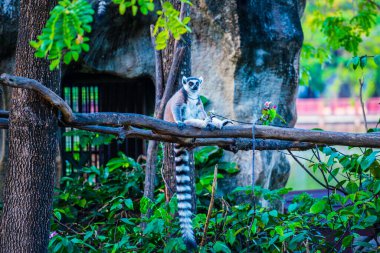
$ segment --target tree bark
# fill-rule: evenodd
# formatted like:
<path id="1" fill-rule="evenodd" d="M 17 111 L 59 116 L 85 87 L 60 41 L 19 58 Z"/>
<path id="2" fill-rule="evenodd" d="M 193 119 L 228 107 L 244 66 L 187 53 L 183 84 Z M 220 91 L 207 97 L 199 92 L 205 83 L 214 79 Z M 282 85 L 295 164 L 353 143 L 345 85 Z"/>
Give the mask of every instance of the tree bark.
<path id="1" fill-rule="evenodd" d="M 58 128 L 56 110 L 33 91 L 22 89 L 14 89 L 12 93 L 9 132 L 9 167 L 5 181 L 4 194 L 4 206 L 1 224 L 0 252 L 8 253 L 13 252 L 47 252 L 52 202 L 57 150 L 57 134 Z M 16 51 L 16 75 L 36 79 L 58 94 L 60 87 L 60 77 L 58 71 L 50 72 L 47 60 L 34 58 L 34 51 L 29 45 L 29 40 L 36 39 L 36 35 L 40 33 L 48 17 L 52 7 L 56 5 L 57 1 L 43 0 L 34 1 L 30 0 L 20 0 L 20 9 L 19 30 Z"/>
<path id="2" fill-rule="evenodd" d="M 191 47 L 190 38 L 188 34 L 182 36 L 181 41 L 176 41 L 171 38 L 168 43 L 168 47 L 163 51 L 163 67 L 164 79 L 166 83 L 168 76 L 173 59 L 173 54 L 177 46 L 181 46 L 185 47 L 184 58 L 181 64 L 180 68 L 180 72 L 176 79 L 177 81 L 174 86 L 173 95 L 180 87 L 180 79 L 183 75 L 190 76 L 191 74 Z M 173 147 L 171 143 L 165 143 L 164 153 L 163 170 L 163 177 L 165 181 L 166 185 L 166 195 L 168 201 L 176 191 L 175 170 L 174 155 L 174 151 Z M 181 2 L 177 0 L 169 0 L 177 10 L 181 10 Z M 189 15 L 189 8 L 187 4 L 183 5 L 182 15 Z M 192 157 L 190 154 L 190 165 L 194 165 Z M 194 185 L 194 175 L 192 178 L 192 185 Z M 194 167 L 190 170 L 194 173 Z M 187 41 L 190 43 L 183 43 Z M 191 192 L 194 192 L 193 188 Z M 192 205 L 193 207 L 196 205 Z"/>

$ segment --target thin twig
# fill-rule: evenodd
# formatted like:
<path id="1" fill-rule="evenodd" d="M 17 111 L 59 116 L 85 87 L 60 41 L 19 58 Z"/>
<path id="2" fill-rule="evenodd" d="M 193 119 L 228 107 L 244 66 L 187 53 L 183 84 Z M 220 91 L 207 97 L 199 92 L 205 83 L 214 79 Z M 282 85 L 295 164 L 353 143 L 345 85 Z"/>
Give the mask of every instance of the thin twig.
<path id="1" fill-rule="evenodd" d="M 304 166 L 290 150 L 288 150 L 288 151 L 293 158 L 301 167 L 309 176 L 313 178 L 314 182 L 315 181 L 324 188 L 326 189 L 329 188 L 331 190 L 336 190 L 341 192 L 345 194 L 346 194 L 346 192 L 340 189 L 329 187 L 326 185 L 325 185 L 319 180 Z"/>
<path id="2" fill-rule="evenodd" d="M 54 218 L 54 221 L 58 223 L 60 225 L 73 232 L 76 234 L 81 235 L 85 234 L 86 233 L 79 232 L 70 227 L 65 224 L 60 222 L 57 218 Z"/>
<path id="3" fill-rule="evenodd" d="M 210 219 L 212 214 L 212 208 L 213 210 L 215 192 L 216 188 L 217 180 L 218 169 L 218 165 L 215 165 L 214 171 L 214 175 L 212 187 L 211 197 L 209 206 L 206 219 L 205 226 L 203 232 L 203 236 L 200 245 L 200 247 L 203 247 L 206 242 L 207 233 Z"/>
<path id="4" fill-rule="evenodd" d="M 157 118 L 156 112 L 158 112 L 164 91 L 163 82 L 164 84 L 163 69 L 162 57 L 162 53 L 160 50 L 156 50 L 155 47 L 156 47 L 156 43 L 154 35 L 153 36 L 154 25 L 151 25 L 150 29 L 152 45 L 154 49 L 155 55 L 155 91 L 156 89 L 155 98 L 155 115 Z"/>
<path id="5" fill-rule="evenodd" d="M 365 125 L 366 132 L 368 132 L 368 125 L 366 116 L 364 103 L 363 98 L 363 91 L 364 81 L 364 77 L 360 78 L 359 77 L 360 89 L 360 99 L 362 111 Z"/>
<path id="6" fill-rule="evenodd" d="M 170 69 L 165 88 L 160 104 L 158 114 L 157 113 L 157 118 L 162 119 L 163 117 L 164 109 L 168 101 L 172 95 L 179 69 L 181 63 L 184 55 L 185 49 L 184 47 L 178 47 L 175 49 L 173 61 Z"/>

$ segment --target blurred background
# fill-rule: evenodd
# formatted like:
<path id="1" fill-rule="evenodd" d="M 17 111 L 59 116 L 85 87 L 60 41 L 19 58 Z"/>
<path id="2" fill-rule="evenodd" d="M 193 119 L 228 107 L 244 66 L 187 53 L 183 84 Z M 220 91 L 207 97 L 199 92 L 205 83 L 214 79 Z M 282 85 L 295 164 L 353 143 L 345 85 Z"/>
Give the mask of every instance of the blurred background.
<path id="1" fill-rule="evenodd" d="M 304 34 L 304 42 L 301 55 L 300 78 L 300 84 L 297 102 L 297 109 L 298 119 L 295 127 L 308 129 L 319 128 L 324 130 L 354 132 L 366 132 L 360 100 L 360 78 L 364 80 L 363 91 L 363 97 L 368 126 L 374 129 L 379 121 L 380 113 L 380 69 L 371 58 L 375 55 L 380 54 L 380 17 L 373 16 L 374 25 L 370 29 L 370 33 L 355 31 L 355 27 L 346 27 L 348 31 L 344 30 L 345 26 L 341 23 L 335 23 L 325 17 L 332 16 L 339 16 L 348 19 L 357 14 L 359 6 L 357 1 L 345 1 L 341 0 L 325 1 L 312 0 L 307 2 L 305 12 L 301 21 Z M 321 187 L 304 172 L 293 159 L 289 159 L 292 168 L 287 186 L 297 190 L 321 189 Z M 345 48 L 336 49 L 335 46 L 342 45 L 342 41 L 335 42 L 330 36 L 339 38 L 339 34 L 328 34 L 328 25 L 337 30 L 338 24 L 341 33 L 347 32 L 346 36 L 351 36 L 350 40 L 355 41 L 355 35 L 359 35 L 362 40 L 356 50 L 347 43 Z M 358 68 L 353 70 L 351 58 L 356 55 L 361 56 L 368 55 L 368 61 L 364 69 Z M 312 158 L 311 152 L 295 152 L 301 156 L 307 158 Z M 351 152 L 346 148 L 341 147 L 342 152 Z"/>

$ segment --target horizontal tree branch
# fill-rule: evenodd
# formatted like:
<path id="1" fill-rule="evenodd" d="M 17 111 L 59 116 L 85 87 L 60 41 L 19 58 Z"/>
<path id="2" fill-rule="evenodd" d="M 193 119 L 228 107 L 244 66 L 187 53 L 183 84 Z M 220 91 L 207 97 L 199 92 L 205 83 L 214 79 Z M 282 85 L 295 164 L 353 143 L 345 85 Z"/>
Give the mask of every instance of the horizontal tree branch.
<path id="1" fill-rule="evenodd" d="M 0 83 L 16 88 L 21 88 L 32 89 L 39 93 L 43 98 L 62 112 L 63 122 L 68 125 L 75 127 L 91 126 L 96 125 L 112 127 L 123 127 L 132 131 L 130 127 L 142 128 L 152 130 L 149 133 L 152 139 L 158 136 L 168 136 L 177 140 L 178 137 L 191 138 L 245 138 L 252 139 L 252 126 L 227 126 L 221 130 L 210 131 L 206 129 L 200 129 L 188 126 L 184 129 L 180 130 L 176 124 L 151 117 L 143 115 L 128 113 L 73 113 L 71 109 L 64 100 L 37 81 L 25 78 L 11 76 L 7 74 L 3 74 L 0 78 Z M 350 133 L 326 131 L 319 131 L 291 128 L 284 128 L 269 126 L 255 125 L 255 138 L 260 139 L 269 139 L 284 140 L 294 142 L 309 142 L 315 144 L 337 145 L 361 147 L 365 147 L 380 148 L 380 135 L 375 133 Z"/>
<path id="2" fill-rule="evenodd" d="M 105 134 L 109 134 L 117 136 L 118 139 L 135 138 L 150 140 L 154 140 L 164 142 L 179 143 L 190 148 L 193 148 L 203 146 L 219 146 L 219 147 L 229 151 L 236 152 L 240 150 L 252 150 L 252 139 L 234 138 L 209 138 L 189 139 L 166 135 L 155 134 L 150 130 L 140 129 L 132 127 L 126 129 L 123 127 L 91 126 L 73 126 L 61 123 L 59 124 L 62 127 L 74 127 L 78 129 L 94 132 Z M 307 150 L 315 147 L 315 144 L 311 143 L 305 143 L 275 140 L 271 140 L 255 139 L 255 150 L 287 150 L 298 151 Z M 9 124 L 8 119 L 0 118 L 0 129 L 8 129 Z"/>

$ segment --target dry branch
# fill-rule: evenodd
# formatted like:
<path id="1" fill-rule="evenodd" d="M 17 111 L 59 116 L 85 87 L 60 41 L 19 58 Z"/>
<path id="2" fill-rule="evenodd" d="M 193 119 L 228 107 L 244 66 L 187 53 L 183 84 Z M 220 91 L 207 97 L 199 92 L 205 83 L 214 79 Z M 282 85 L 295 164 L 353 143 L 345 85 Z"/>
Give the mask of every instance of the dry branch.
<path id="1" fill-rule="evenodd" d="M 157 114 L 157 118 L 162 119 L 163 117 L 164 109 L 166 104 L 172 95 L 173 94 L 173 90 L 175 86 L 180 65 L 181 62 L 184 55 L 185 49 L 184 47 L 176 47 L 174 54 L 174 58 L 170 69 L 166 84 L 165 89 L 160 102 L 159 109 Z"/>
<path id="2" fill-rule="evenodd" d="M 240 150 L 252 150 L 252 139 L 236 138 L 205 138 L 191 139 L 153 133 L 151 130 L 141 129 L 133 127 L 126 128 L 122 127 L 117 127 L 97 126 L 93 125 L 91 126 L 77 126 L 74 128 L 105 134 L 111 134 L 116 136 L 120 139 L 135 138 L 173 143 L 179 143 L 186 147 L 193 148 L 203 146 L 219 146 L 219 147 L 229 151 L 236 152 Z M 316 147 L 313 143 L 296 142 L 277 140 L 273 140 L 255 139 L 255 150 L 286 150 L 299 151 L 306 150 Z M 7 118 L 0 118 L 0 129 L 8 129 L 9 123 Z M 60 127 L 71 127 L 71 125 L 60 123 Z M 4 115 L 9 112 L 3 111 Z"/>
<path id="3" fill-rule="evenodd" d="M 181 131 L 175 124 L 151 117 L 143 115 L 127 113 L 73 113 L 71 109 L 63 99 L 35 80 L 3 74 L 0 78 L 0 82 L 6 85 L 16 88 L 21 88 L 32 89 L 36 91 L 46 100 L 62 112 L 64 124 L 74 127 L 96 125 L 112 127 L 135 127 L 148 129 L 152 131 L 150 134 L 154 137 L 158 135 L 162 136 L 192 138 L 252 138 L 252 131 L 251 126 L 229 126 L 221 130 L 210 131 L 205 129 L 199 129 L 191 127 L 187 127 Z M 271 139 L 284 140 L 298 142 L 308 142 L 320 145 L 324 144 L 329 145 L 335 145 L 380 148 L 380 135 L 375 133 L 363 134 L 365 133 L 349 133 L 326 131 L 318 131 L 290 128 L 284 128 L 269 126 L 265 126 L 255 125 L 255 138 L 262 139 Z"/>
<path id="4" fill-rule="evenodd" d="M 159 109 L 163 95 L 164 89 L 164 78 L 163 73 L 162 56 L 162 52 L 158 50 L 155 50 L 154 50 L 155 54 L 155 105 L 155 116 L 157 117 L 156 113 Z M 154 25 L 151 25 L 150 29 L 152 45 L 154 49 L 156 48 L 156 43 L 154 35 L 153 36 Z"/>
<path id="5" fill-rule="evenodd" d="M 212 188 L 211 197 L 207 214 L 206 219 L 205 225 L 204 227 L 202 239 L 200 245 L 200 247 L 203 247 L 206 241 L 207 234 L 209 223 L 212 213 L 213 206 L 214 204 L 215 192 L 217 184 L 218 165 L 219 164 L 216 164 L 214 170 L 214 175 L 213 179 Z"/>
<path id="6" fill-rule="evenodd" d="M 7 86 L 15 88 L 30 89 L 35 91 L 40 94 L 45 101 L 49 102 L 52 106 L 57 108 L 58 110 L 62 112 L 64 120 L 68 122 L 74 121 L 74 115 L 69 105 L 60 97 L 55 93 L 37 81 L 32 79 L 15 76 L 10 75 L 6 74 L 2 74 L 0 77 L 0 82 Z"/>

